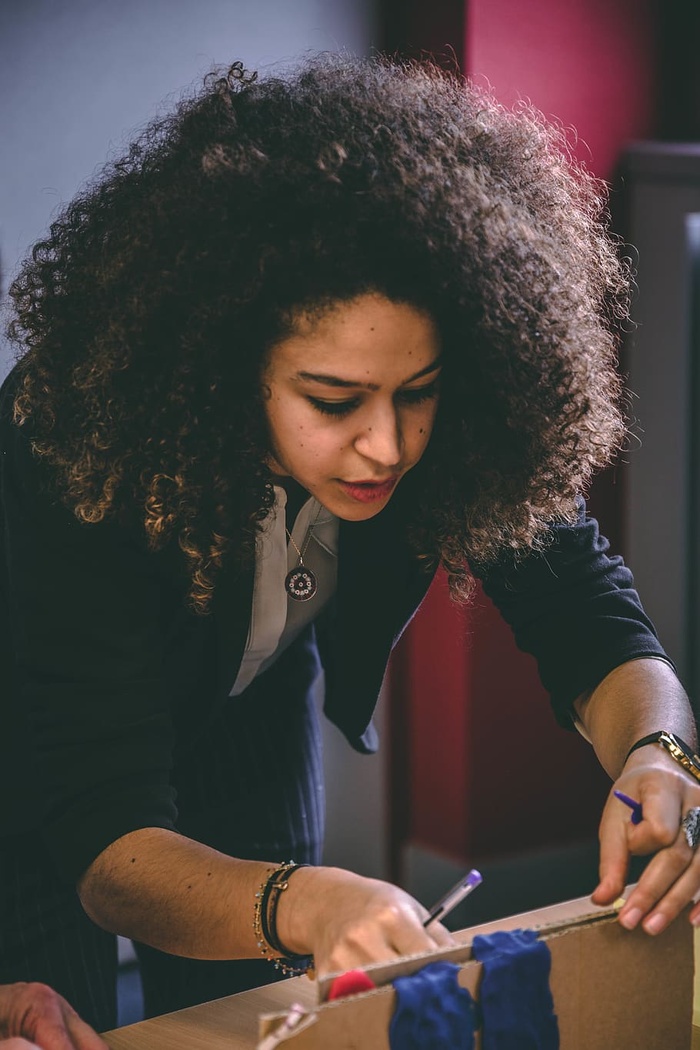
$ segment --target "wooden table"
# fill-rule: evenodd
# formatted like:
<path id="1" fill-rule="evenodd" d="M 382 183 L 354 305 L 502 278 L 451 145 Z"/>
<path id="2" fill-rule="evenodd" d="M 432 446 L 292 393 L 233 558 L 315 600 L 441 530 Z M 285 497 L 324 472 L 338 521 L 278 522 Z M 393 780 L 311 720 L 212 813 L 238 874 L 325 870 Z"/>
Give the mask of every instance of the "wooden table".
<path id="1" fill-rule="evenodd" d="M 118 1029 L 103 1035 L 111 1050 L 158 1050 L 162 1047 L 171 1050 L 255 1050 L 258 1037 L 258 1019 L 260 1014 L 284 1011 L 295 1001 L 309 1007 L 316 1006 L 316 987 L 307 977 L 298 977 L 251 991 L 242 993 Z"/>

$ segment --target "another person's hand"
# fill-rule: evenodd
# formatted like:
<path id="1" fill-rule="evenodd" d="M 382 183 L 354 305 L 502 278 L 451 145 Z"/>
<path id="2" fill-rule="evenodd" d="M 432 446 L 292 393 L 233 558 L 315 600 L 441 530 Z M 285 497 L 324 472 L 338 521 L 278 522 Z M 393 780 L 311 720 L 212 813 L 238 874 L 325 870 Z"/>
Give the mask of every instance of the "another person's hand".
<path id="1" fill-rule="evenodd" d="M 88 1024 L 84 1022 L 63 998 L 45 984 L 21 982 L 9 985 L 0 985 L 0 1050 L 106 1050 L 106 1045 Z"/>
<path id="2" fill-rule="evenodd" d="M 431 923 L 427 930 L 422 925 L 429 913 L 414 898 L 394 885 L 337 868 L 319 867 L 300 869 L 290 881 L 288 893 L 281 896 L 276 926 L 281 940 L 290 951 L 313 954 L 318 975 L 341 972 L 373 963 L 390 961 L 400 956 L 432 951 L 455 943 L 451 934 L 438 922 Z"/>
<path id="3" fill-rule="evenodd" d="M 593 901 L 601 905 L 610 904 L 621 895 L 626 881 L 630 856 L 654 854 L 620 913 L 620 923 L 630 930 L 641 924 L 650 935 L 660 933 L 700 893 L 700 854 L 689 846 L 680 822 L 689 810 L 700 806 L 700 784 L 684 771 L 673 758 L 655 744 L 638 749 L 630 756 L 614 787 L 642 803 L 643 820 L 637 826 L 630 821 L 630 810 L 611 794 L 605 807 L 600 827 L 601 860 L 600 867 L 600 882 L 593 895 Z M 700 903 L 690 913 L 690 921 L 695 925 L 700 924 Z"/>

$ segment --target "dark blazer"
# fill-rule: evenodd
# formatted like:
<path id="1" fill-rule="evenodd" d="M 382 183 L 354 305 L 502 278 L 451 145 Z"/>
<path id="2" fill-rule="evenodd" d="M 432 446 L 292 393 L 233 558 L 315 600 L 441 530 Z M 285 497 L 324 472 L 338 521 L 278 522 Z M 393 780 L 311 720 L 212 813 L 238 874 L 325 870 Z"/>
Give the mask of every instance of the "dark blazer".
<path id="1" fill-rule="evenodd" d="M 11 379 L 0 394 L 0 649 L 0 836 L 38 829 L 64 870 L 73 877 L 114 839 L 140 826 L 175 827 L 174 768 L 228 699 L 246 643 L 254 575 L 225 568 L 218 583 L 211 616 L 196 617 L 183 602 L 187 580 L 174 552 L 149 553 L 139 534 L 113 523 L 82 524 L 48 492 L 42 464 L 33 456 L 26 433 L 11 422 Z M 571 701 L 617 665 L 633 657 L 664 655 L 620 558 L 611 558 L 594 521 L 586 520 L 582 501 L 579 525 L 556 529 L 547 555 L 531 556 L 517 567 L 505 561 L 482 572 L 484 586 L 514 630 L 518 645 L 535 655 L 558 717 L 566 725 Z M 307 692 L 316 680 L 320 659 L 326 678 L 325 712 L 358 751 L 377 748 L 371 718 L 392 648 L 423 598 L 432 579 L 409 548 L 404 526 L 406 501 L 416 498 L 409 475 L 381 515 L 362 523 L 340 523 L 338 589 L 330 606 L 293 646 L 294 672 L 285 679 L 285 690 Z"/>

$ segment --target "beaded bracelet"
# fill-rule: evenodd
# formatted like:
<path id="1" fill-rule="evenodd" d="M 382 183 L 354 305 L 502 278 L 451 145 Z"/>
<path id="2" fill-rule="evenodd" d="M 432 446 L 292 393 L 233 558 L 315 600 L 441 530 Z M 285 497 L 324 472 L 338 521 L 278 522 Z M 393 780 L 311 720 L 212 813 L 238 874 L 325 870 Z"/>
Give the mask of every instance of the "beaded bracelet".
<path id="1" fill-rule="evenodd" d="M 308 964 L 300 966 L 298 960 L 307 958 L 290 952 L 282 945 L 277 934 L 276 920 L 277 910 L 281 893 L 287 889 L 289 880 L 292 874 L 305 865 L 287 861 L 269 873 L 265 881 L 261 883 L 255 895 L 253 925 L 261 955 L 269 961 L 285 976 L 292 976 L 307 973 L 313 968 L 313 960 Z M 271 951 L 280 955 L 270 955 Z"/>

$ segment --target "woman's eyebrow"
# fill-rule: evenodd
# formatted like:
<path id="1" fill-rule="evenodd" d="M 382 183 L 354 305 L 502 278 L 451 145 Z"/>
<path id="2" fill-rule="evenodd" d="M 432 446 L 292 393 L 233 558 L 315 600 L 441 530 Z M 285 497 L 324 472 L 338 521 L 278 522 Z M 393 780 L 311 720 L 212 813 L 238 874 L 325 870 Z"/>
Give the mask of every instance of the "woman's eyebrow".
<path id="1" fill-rule="evenodd" d="M 366 383 L 346 379 L 328 374 L 300 371 L 294 376 L 294 380 L 308 381 L 339 388 L 360 388 L 375 391 L 379 389 L 379 385 L 374 383 Z M 440 356 L 418 372 L 403 381 L 400 385 L 404 386 L 437 370 L 442 364 Z"/>

